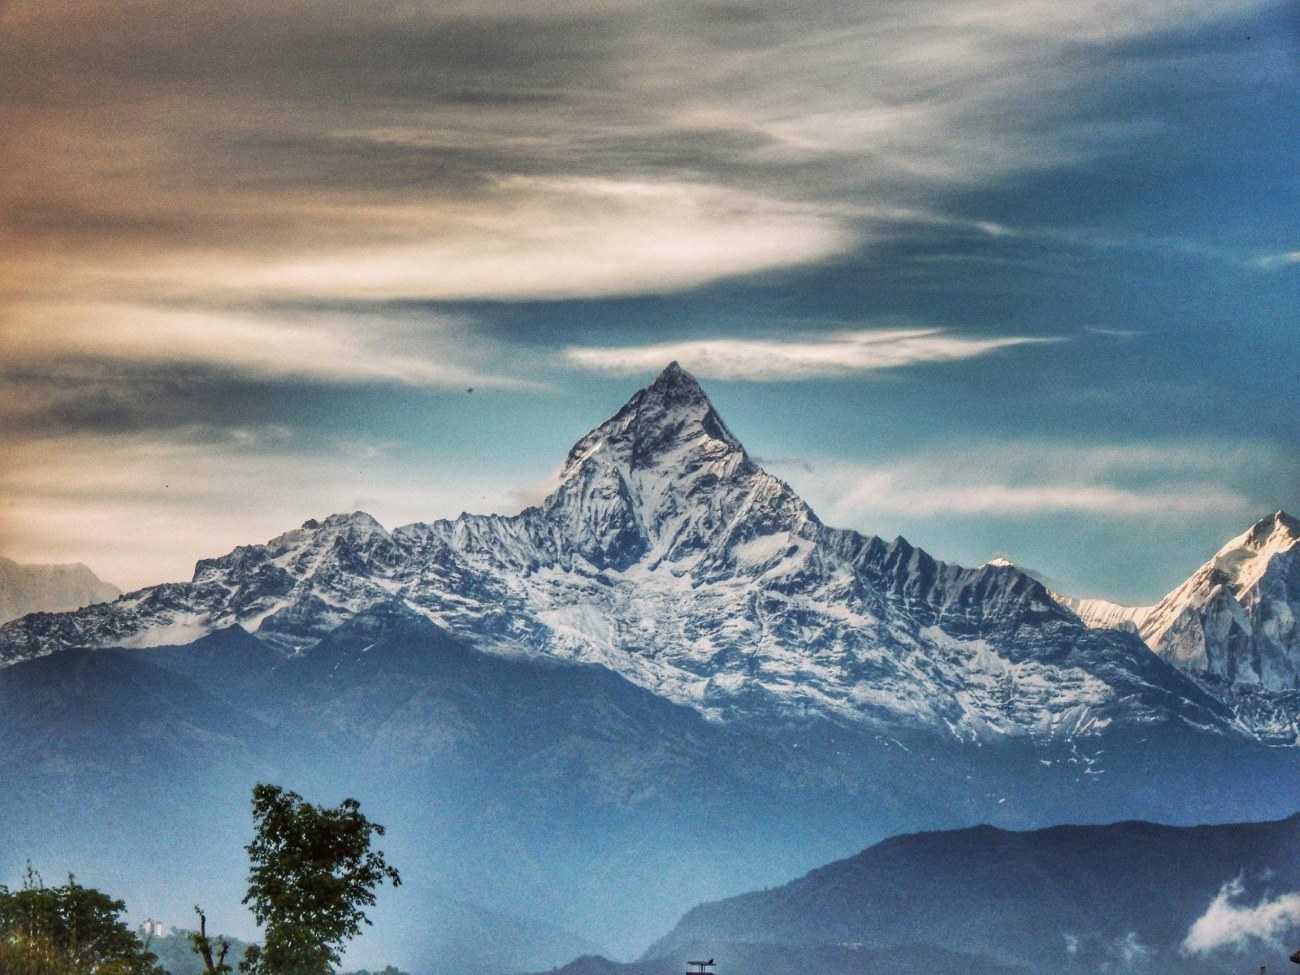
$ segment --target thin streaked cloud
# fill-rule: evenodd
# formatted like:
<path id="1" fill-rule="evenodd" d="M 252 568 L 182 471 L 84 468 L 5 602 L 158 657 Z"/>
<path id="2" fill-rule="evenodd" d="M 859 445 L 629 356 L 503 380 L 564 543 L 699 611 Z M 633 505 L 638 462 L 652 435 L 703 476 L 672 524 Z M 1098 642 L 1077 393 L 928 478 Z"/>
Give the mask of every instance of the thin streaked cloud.
<path id="1" fill-rule="evenodd" d="M 1267 255 L 1257 259 L 1255 263 L 1261 268 L 1269 269 L 1287 266 L 1300 263 L 1300 250 Z"/>
<path id="2" fill-rule="evenodd" d="M 293 379 L 345 384 L 392 383 L 420 386 L 525 386 L 524 382 L 486 373 L 454 361 L 459 349 L 455 323 L 427 315 L 416 321 L 368 316 L 105 304 L 91 305 L 43 303 L 17 307 L 0 341 L 7 368 L 38 367 L 41 362 L 62 359 L 121 362 L 154 367 L 206 367 L 261 379 Z"/>
<path id="3" fill-rule="evenodd" d="M 1271 446 L 1260 444 L 1206 443 L 1110 445 L 1072 445 L 1024 442 L 972 444 L 873 465 L 814 460 L 816 479 L 788 471 L 789 479 L 806 494 L 825 521 L 853 526 L 887 523 L 899 517 L 1085 515 L 1124 520 L 1139 519 L 1177 522 L 1208 514 L 1249 516 L 1256 503 L 1232 485 L 1234 471 L 1282 468 L 1286 462 Z"/>
<path id="4" fill-rule="evenodd" d="M 190 284 L 285 297 L 382 299 L 412 297 L 444 301 L 474 299 L 537 299 L 673 292 L 732 276 L 808 264 L 844 252 L 861 241 L 836 215 L 811 206 L 705 184 L 583 179 L 515 178 L 495 180 L 502 197 L 473 207 L 411 208 L 379 216 L 410 239 L 398 244 L 374 243 L 352 249 L 300 254 L 266 263 L 234 263 L 203 270 L 210 279 Z"/>
<path id="5" fill-rule="evenodd" d="M 621 348 L 571 348 L 565 351 L 566 360 L 582 368 L 617 375 L 635 375 L 655 371 L 675 359 L 687 370 L 703 378 L 757 381 L 793 381 L 820 378 L 842 378 L 876 371 L 930 363 L 948 362 L 986 355 L 1002 349 L 1050 340 L 1014 336 L 971 338 L 935 329 L 876 329 L 839 332 L 789 341 L 720 338 Z"/>

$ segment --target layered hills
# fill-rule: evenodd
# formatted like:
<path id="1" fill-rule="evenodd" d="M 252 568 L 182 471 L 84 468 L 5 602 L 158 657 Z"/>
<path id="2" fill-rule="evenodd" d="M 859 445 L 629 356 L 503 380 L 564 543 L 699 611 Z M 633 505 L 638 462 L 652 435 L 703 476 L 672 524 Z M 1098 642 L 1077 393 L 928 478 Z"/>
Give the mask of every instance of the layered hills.
<path id="1" fill-rule="evenodd" d="M 813 970 L 833 975 L 865 971 L 918 971 L 940 965 L 947 970 L 1001 972 L 1061 972 L 1204 973 L 1282 966 L 1300 938 L 1300 814 L 1280 821 L 1180 828 L 1133 821 L 1099 826 L 1064 826 L 1017 832 L 988 827 L 897 836 L 780 886 L 694 907 L 636 963 L 623 966 L 590 956 L 562 969 L 568 975 L 673 975 L 690 960 L 712 958 L 725 975 L 749 975 L 778 970 Z"/>

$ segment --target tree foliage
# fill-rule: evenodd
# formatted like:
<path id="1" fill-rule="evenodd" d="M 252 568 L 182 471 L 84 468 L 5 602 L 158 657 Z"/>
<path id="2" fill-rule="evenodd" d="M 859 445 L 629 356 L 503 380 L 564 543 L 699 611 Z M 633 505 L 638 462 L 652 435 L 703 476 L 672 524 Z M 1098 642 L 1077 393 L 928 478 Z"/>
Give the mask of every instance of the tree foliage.
<path id="1" fill-rule="evenodd" d="M 263 945 L 248 949 L 239 969 L 251 975 L 328 975 L 339 961 L 342 946 L 370 922 L 362 909 L 375 903 L 374 889 L 386 881 L 397 887 L 401 882 L 397 870 L 387 864 L 382 851 L 371 850 L 372 837 L 384 835 L 384 828 L 365 819 L 356 800 L 346 799 L 337 808 L 324 808 L 305 801 L 300 795 L 273 785 L 256 784 L 252 796 L 255 836 L 246 848 L 251 862 L 248 893 L 244 899 L 264 933 Z"/>
<path id="2" fill-rule="evenodd" d="M 126 905 L 93 888 L 80 886 L 71 875 L 65 885 L 47 888 L 30 866 L 22 889 L 14 891 L 0 885 L 0 975 L 165 975 L 152 953 L 121 917 Z"/>

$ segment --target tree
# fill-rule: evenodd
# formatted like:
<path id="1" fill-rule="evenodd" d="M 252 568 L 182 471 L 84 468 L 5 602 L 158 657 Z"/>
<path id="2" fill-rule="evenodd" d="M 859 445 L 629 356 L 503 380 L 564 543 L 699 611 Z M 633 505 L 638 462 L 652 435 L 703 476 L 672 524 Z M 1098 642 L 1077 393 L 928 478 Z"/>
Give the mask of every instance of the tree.
<path id="1" fill-rule="evenodd" d="M 0 975 L 165 975 L 156 963 L 156 957 L 121 918 L 126 905 L 97 890 L 79 885 L 70 874 L 65 886 L 47 888 L 29 865 L 23 888 L 14 892 L 0 885 Z"/>
<path id="2" fill-rule="evenodd" d="M 342 945 L 360 932 L 360 925 L 371 923 L 361 908 L 375 905 L 374 889 L 385 881 L 400 886 L 399 874 L 371 844 L 372 837 L 384 835 L 384 827 L 367 821 L 355 799 L 346 799 L 336 808 L 324 808 L 305 801 L 297 794 L 269 784 L 257 784 L 251 793 L 256 836 L 246 848 L 251 862 L 248 893 L 244 899 L 264 933 L 263 945 L 249 948 L 239 968 L 250 975 L 328 975 L 339 961 Z"/>
<path id="3" fill-rule="evenodd" d="M 195 911 L 199 919 L 199 931 L 190 933 L 188 937 L 191 944 L 192 951 L 201 957 L 206 975 L 227 975 L 233 970 L 224 962 L 230 947 L 229 941 L 224 937 L 219 937 L 215 942 L 206 934 L 206 916 L 202 909 L 196 904 Z M 214 946 L 217 951 L 215 958 L 213 952 Z"/>

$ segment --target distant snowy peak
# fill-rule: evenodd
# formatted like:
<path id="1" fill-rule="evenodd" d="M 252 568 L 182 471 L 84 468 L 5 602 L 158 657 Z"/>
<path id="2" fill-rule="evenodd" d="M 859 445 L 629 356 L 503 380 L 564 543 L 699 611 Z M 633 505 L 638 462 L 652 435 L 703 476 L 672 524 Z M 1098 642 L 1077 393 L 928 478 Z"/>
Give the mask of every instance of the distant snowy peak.
<path id="1" fill-rule="evenodd" d="M 308 648 L 351 617 L 385 604 L 404 605 L 441 626 L 479 629 L 487 643 L 503 632 L 512 642 L 529 636 L 511 615 L 520 609 L 501 582 L 474 570 L 443 541 L 426 533 L 390 533 L 364 511 L 310 521 L 263 544 L 240 546 L 225 556 L 198 561 L 191 582 L 155 585 L 76 612 L 27 616 L 0 628 L 0 665 L 61 650 L 110 646 L 137 647 L 185 644 L 214 631 L 237 625 L 288 653 Z"/>
<path id="2" fill-rule="evenodd" d="M 1234 684 L 1254 685 L 1277 691 L 1300 689 L 1300 554 L 1300 524 L 1282 511 L 1263 519 L 1219 550 L 1214 557 L 1146 614 L 1139 629 L 1145 641 L 1159 654 L 1188 671 L 1207 674 Z"/>
<path id="3" fill-rule="evenodd" d="M 1300 541 L 1300 521 L 1281 510 L 1256 523 L 1246 532 L 1229 542 L 1216 554 L 1207 567 L 1222 577 L 1223 581 L 1240 597 L 1258 585 L 1280 558 L 1294 558 Z"/>
<path id="4" fill-rule="evenodd" d="M 98 578 L 87 566 L 80 564 L 24 564 L 0 556 L 0 624 L 34 612 L 65 612 L 114 598 L 121 594 L 118 588 Z"/>
<path id="5" fill-rule="evenodd" d="M 1300 733 L 1300 712 L 1292 698 L 1300 699 L 1300 545 L 1300 521 L 1279 510 L 1226 544 L 1187 580 L 1152 607 L 1124 607 L 1102 601 L 1055 596 L 1090 626 L 1111 628 L 1134 625 L 1147 645 L 1164 659 L 1207 683 L 1236 709 L 1240 718 L 1254 727 L 1265 723 L 1269 736 L 1293 739 Z"/>

